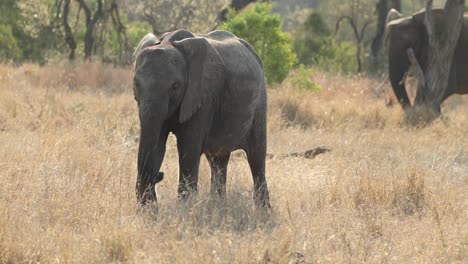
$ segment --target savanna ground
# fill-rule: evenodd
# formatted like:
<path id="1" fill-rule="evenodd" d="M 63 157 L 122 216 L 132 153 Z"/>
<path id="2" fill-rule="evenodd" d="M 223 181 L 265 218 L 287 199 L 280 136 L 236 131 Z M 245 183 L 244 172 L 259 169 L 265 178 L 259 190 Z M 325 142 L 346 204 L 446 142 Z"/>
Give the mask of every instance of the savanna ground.
<path id="1" fill-rule="evenodd" d="M 323 89 L 317 93 L 294 89 L 291 81 L 269 90 L 268 152 L 278 154 L 304 150 L 319 146 L 328 146 L 332 151 L 312 159 L 295 157 L 267 159 L 267 178 L 270 188 L 273 210 L 271 215 L 254 209 L 251 196 L 252 182 L 247 162 L 241 155 L 232 156 L 228 173 L 228 198 L 224 201 L 209 200 L 209 170 L 206 160 L 202 161 L 198 196 L 187 202 L 177 202 L 177 157 L 174 137 L 170 138 L 163 168 L 166 178 L 157 187 L 160 200 L 158 219 L 138 212 L 134 193 L 139 128 L 136 107 L 131 89 L 131 69 L 117 69 L 97 64 L 62 65 L 55 66 L 24 65 L 20 67 L 0 66 L 0 263 L 85 263 L 110 262 L 155 263 L 467 263 L 468 237 L 468 98 L 454 97 L 444 104 L 444 119 L 424 128 L 410 128 L 405 125 L 400 107 L 386 107 L 385 95 L 374 89 L 380 82 L 358 77 L 346 78 L 318 72 L 314 73 L 314 80 Z"/>

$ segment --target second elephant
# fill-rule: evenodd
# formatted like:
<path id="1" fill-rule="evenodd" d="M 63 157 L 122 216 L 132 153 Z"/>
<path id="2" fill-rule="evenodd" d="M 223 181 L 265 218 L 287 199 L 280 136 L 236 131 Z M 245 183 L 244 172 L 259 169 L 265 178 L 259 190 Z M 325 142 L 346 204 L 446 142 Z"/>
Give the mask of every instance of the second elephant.
<path id="1" fill-rule="evenodd" d="M 427 58 L 428 46 L 428 38 L 424 23 L 425 11 L 421 11 L 410 16 L 404 17 L 397 13 L 396 19 L 389 21 L 386 27 L 386 40 L 388 48 L 389 70 L 389 76 L 393 90 L 399 102 L 404 109 L 412 106 L 406 90 L 404 78 L 409 69 L 410 63 L 407 53 L 408 48 L 412 48 L 417 59 L 420 64 L 423 71 L 427 70 L 428 64 Z M 443 96 L 442 101 L 454 93 L 463 94 L 468 93 L 468 17 L 464 15 L 464 22 L 458 43 L 455 51 L 454 60 L 452 63 L 448 88 Z M 440 9 L 432 9 L 435 27 L 445 23 L 444 10 Z M 394 16 L 396 11 L 392 10 Z"/>

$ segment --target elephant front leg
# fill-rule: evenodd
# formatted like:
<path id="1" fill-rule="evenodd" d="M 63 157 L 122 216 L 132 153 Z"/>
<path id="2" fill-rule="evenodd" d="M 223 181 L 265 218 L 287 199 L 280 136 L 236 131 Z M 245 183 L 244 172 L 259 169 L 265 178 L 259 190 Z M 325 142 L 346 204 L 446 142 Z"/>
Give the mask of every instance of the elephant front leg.
<path id="1" fill-rule="evenodd" d="M 210 192 L 212 196 L 218 196 L 224 198 L 226 195 L 226 180 L 227 168 L 230 156 L 230 153 L 219 155 L 211 155 L 205 153 L 209 162 L 211 170 L 211 185 Z"/>
<path id="2" fill-rule="evenodd" d="M 406 50 L 402 50 L 394 48 L 389 55 L 389 76 L 392 88 L 396 97 L 398 101 L 401 105 L 404 110 L 412 106 L 411 105 L 406 89 L 405 84 L 405 76 L 409 68 L 409 63 L 408 58 L 406 54 Z"/>
<path id="3" fill-rule="evenodd" d="M 181 140 L 177 140 L 179 159 L 179 179 L 178 192 L 179 198 L 186 199 L 192 194 L 197 192 L 198 188 L 198 180 L 199 166 L 201 154 L 201 144 L 197 142 L 190 140 Z"/>

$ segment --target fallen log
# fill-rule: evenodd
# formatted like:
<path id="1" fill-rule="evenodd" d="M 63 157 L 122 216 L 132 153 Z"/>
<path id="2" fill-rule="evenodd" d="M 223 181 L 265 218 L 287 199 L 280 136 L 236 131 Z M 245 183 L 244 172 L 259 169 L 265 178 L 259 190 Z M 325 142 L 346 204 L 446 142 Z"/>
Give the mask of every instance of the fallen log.
<path id="1" fill-rule="evenodd" d="M 327 147 L 322 146 L 318 147 L 301 152 L 294 152 L 282 154 L 267 153 L 266 156 L 269 159 L 281 159 L 291 157 L 303 157 L 308 159 L 312 159 L 316 157 L 317 155 L 329 152 L 332 150 Z M 233 158 L 234 157 L 246 157 L 246 156 L 245 152 L 241 151 L 243 152 L 236 152 L 232 153 Z"/>

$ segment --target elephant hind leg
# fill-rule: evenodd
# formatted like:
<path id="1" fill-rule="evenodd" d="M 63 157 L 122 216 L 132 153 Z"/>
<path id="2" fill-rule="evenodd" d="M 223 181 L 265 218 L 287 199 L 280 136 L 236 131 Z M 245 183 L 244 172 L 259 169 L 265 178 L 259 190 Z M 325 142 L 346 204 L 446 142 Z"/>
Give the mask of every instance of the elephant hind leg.
<path id="1" fill-rule="evenodd" d="M 210 165 L 211 171 L 211 185 L 210 192 L 212 196 L 216 195 L 220 197 L 225 198 L 226 194 L 226 180 L 227 168 L 230 156 L 230 152 L 226 154 L 219 155 L 215 155 L 207 154 L 206 156 Z"/>
<path id="2" fill-rule="evenodd" d="M 248 161 L 251 171 L 253 179 L 254 187 L 253 197 L 256 206 L 270 208 L 271 206 L 269 200 L 269 192 L 265 175 L 266 146 L 266 126 L 262 125 L 259 126 L 254 123 L 253 129 L 245 149 L 247 156 Z"/>

